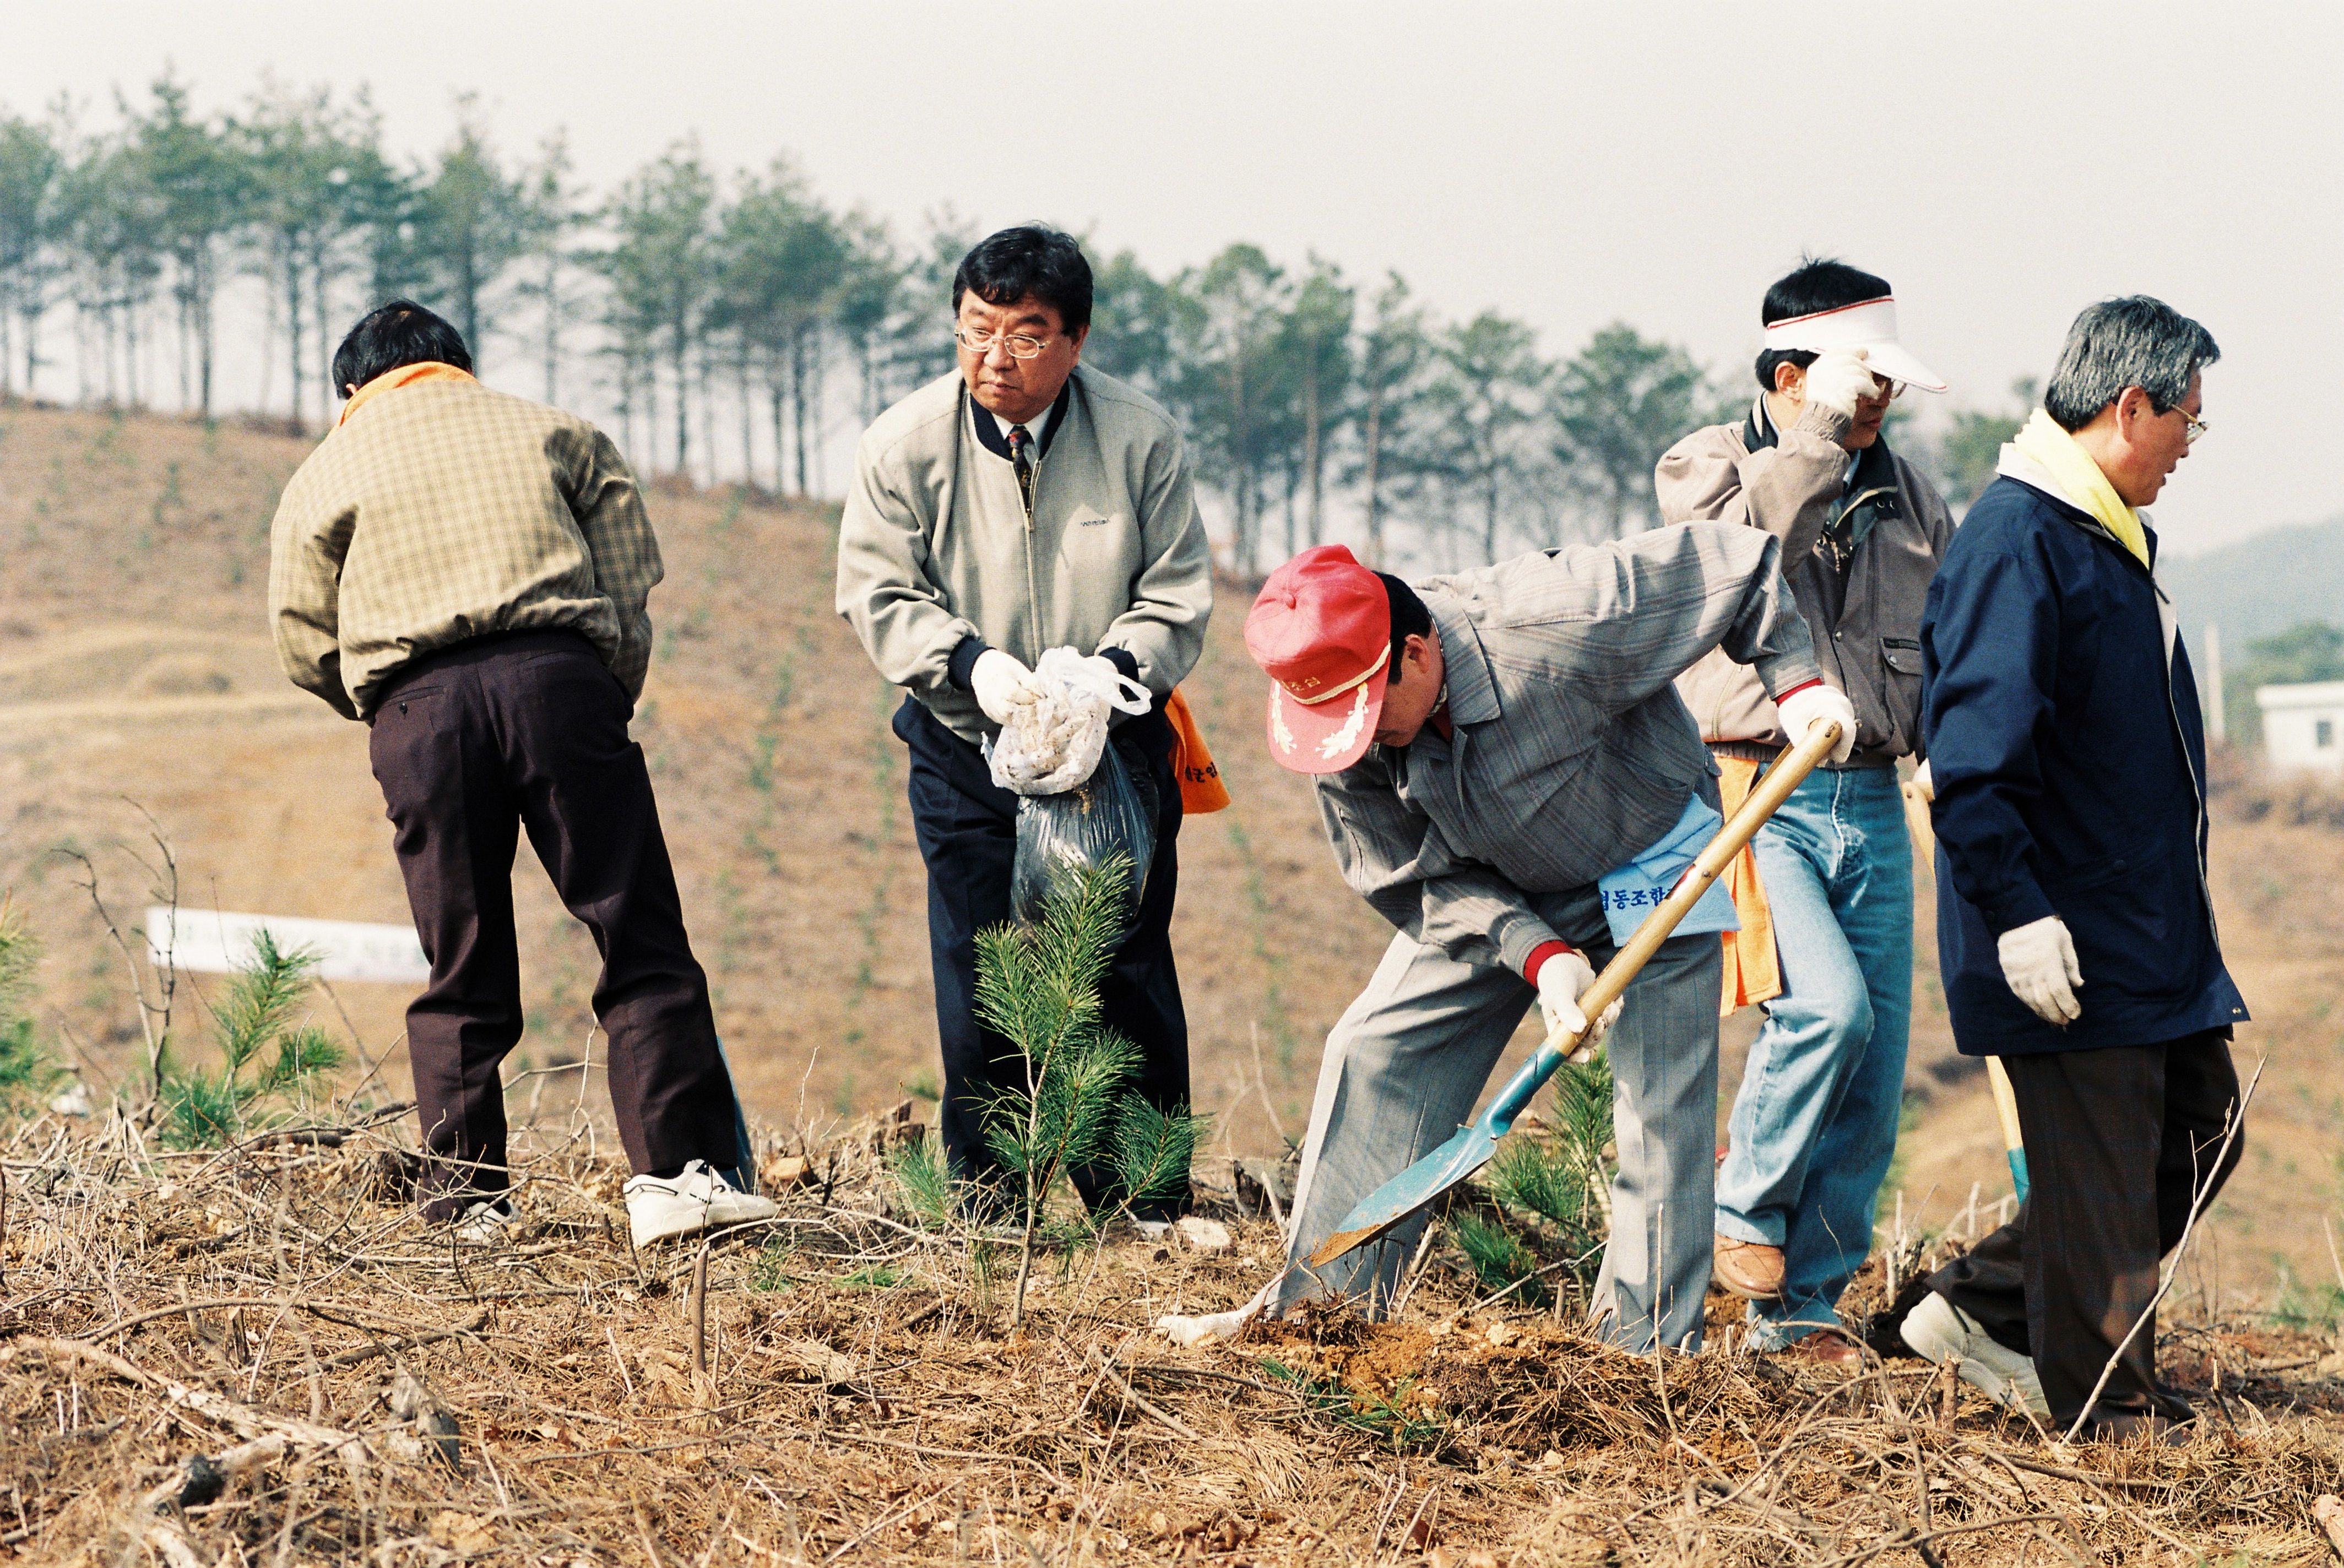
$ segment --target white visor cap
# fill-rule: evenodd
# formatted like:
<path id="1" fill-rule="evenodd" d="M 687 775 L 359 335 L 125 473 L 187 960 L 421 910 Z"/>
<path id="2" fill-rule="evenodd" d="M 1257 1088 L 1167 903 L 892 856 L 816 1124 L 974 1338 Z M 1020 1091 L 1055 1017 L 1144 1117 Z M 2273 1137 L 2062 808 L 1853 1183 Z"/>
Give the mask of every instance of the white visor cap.
<path id="1" fill-rule="evenodd" d="M 1946 391 L 1946 384 L 1899 343 L 1894 298 L 1885 297 L 1771 323 L 1764 329 L 1763 347 L 1770 351 L 1817 351 L 1864 349 L 1864 364 L 1880 376 L 1932 392 Z"/>

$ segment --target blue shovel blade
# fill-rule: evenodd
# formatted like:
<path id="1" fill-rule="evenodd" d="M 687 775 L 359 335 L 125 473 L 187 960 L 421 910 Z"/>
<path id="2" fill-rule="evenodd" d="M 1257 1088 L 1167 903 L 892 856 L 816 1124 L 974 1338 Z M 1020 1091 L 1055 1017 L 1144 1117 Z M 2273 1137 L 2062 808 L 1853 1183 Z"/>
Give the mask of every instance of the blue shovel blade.
<path id="1" fill-rule="evenodd" d="M 1358 1203 L 1347 1218 L 1344 1228 L 1329 1236 L 1311 1254 L 1311 1265 L 1321 1268 L 1356 1247 L 1367 1244 L 1472 1176 L 1493 1158 L 1502 1135 L 1479 1121 L 1462 1128 L 1455 1136 Z"/>
<path id="2" fill-rule="evenodd" d="M 1319 1268 L 1388 1230 L 1469 1179 L 1490 1161 L 1519 1114 L 1565 1060 L 1555 1043 L 1549 1040 L 1516 1072 L 1480 1117 L 1357 1204 L 1340 1228 L 1312 1251 L 1311 1265 Z"/>

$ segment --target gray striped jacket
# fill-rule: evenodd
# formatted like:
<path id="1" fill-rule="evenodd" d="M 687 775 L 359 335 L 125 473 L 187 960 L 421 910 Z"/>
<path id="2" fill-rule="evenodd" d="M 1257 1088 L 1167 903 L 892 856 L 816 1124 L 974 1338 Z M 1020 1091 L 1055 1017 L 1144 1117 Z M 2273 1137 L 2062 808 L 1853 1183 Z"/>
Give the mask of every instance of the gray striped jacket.
<path id="1" fill-rule="evenodd" d="M 1675 824 L 1695 789 L 1715 804 L 1714 764 L 1672 681 L 1714 647 L 1757 672 L 1771 695 L 1820 675 L 1809 631 L 1783 578 L 1778 539 L 1752 528 L 1697 521 L 1594 546 L 1570 546 L 1415 584 L 1430 610 L 1445 659 L 1450 740 L 1428 726 L 1409 748 L 1374 747 L 1353 767 L 1318 780 L 1319 809 L 1346 881 L 1400 930 L 1460 961 L 1521 967 L 1536 946 L 1557 936 L 1537 911 L 1552 895 L 1586 887 L 1653 843 Z"/>

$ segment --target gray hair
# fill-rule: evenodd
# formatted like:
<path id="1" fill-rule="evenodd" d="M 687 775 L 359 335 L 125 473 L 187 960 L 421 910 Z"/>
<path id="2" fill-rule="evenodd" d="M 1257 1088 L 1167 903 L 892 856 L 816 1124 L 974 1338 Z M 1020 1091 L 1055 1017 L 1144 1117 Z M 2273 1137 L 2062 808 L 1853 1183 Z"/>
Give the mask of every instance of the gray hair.
<path id="1" fill-rule="evenodd" d="M 2045 409 L 2062 428 L 2072 432 L 2087 424 L 2128 388 L 2139 387 L 2147 394 L 2157 413 L 2166 413 L 2185 398 L 2193 374 L 2219 359 L 2219 349 L 2205 327 L 2150 296 L 2133 296 L 2102 301 L 2086 308 L 2072 324 L 2043 399 Z"/>

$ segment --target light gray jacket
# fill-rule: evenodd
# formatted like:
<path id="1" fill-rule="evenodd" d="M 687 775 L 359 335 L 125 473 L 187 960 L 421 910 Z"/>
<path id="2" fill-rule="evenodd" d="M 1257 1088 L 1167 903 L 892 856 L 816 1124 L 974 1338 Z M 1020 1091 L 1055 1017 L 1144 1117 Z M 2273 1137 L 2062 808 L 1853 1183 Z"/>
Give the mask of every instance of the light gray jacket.
<path id="1" fill-rule="evenodd" d="M 1429 724 L 1408 748 L 1373 747 L 1352 767 L 1317 780 L 1320 813 L 1346 882 L 1401 931 L 1460 961 L 1521 968 L 1539 944 L 1557 938 L 1535 895 L 1584 888 L 1648 848 L 1675 825 L 1695 791 L 1715 804 L 1714 765 L 1672 681 L 1711 649 L 1750 669 L 1766 691 L 1785 691 L 1817 676 L 1810 636 L 1781 574 L 1779 541 L 1757 530 L 1699 522 L 1591 546 L 1571 546 L 1415 584 L 1430 611 L 1445 661 L 1450 738 Z"/>
<path id="2" fill-rule="evenodd" d="M 954 653 L 971 637 L 1032 664 L 1051 646 L 1127 652 L 1141 682 L 1160 699 L 1186 676 L 1199 657 L 1212 605 L 1211 557 L 1177 424 L 1157 403 L 1118 379 L 1079 366 L 1036 468 L 1034 512 L 1027 517 L 1011 463 L 979 441 L 971 418 L 992 418 L 970 401 L 957 370 L 915 391 L 882 414 L 862 436 L 841 525 L 835 602 L 884 679 L 906 689 L 962 738 L 975 742 L 996 728 L 951 675 Z"/>
<path id="3" fill-rule="evenodd" d="M 1882 766 L 1922 751 L 1920 624 L 1927 590 L 1955 525 L 1936 490 L 1904 460 L 1876 447 L 1858 461 L 1854 487 L 1847 484 L 1848 454 L 1839 444 L 1847 419 L 1810 402 L 1788 430 L 1761 424 L 1757 407 L 1747 420 L 1705 428 L 1680 440 L 1657 464 L 1656 492 L 1663 521 L 1717 521 L 1754 527 L 1783 541 L 1783 570 L 1813 635 L 1824 680 L 1848 695 L 1859 720 L 1856 747 L 1845 767 Z M 1774 751 L 1788 743 L 1771 697 L 1752 673 L 1713 652 L 1677 683 L 1706 740 Z M 1835 569 L 1818 551 L 1825 526 L 1850 511 L 1853 544 L 1841 612 L 1832 617 L 1824 576 Z"/>

